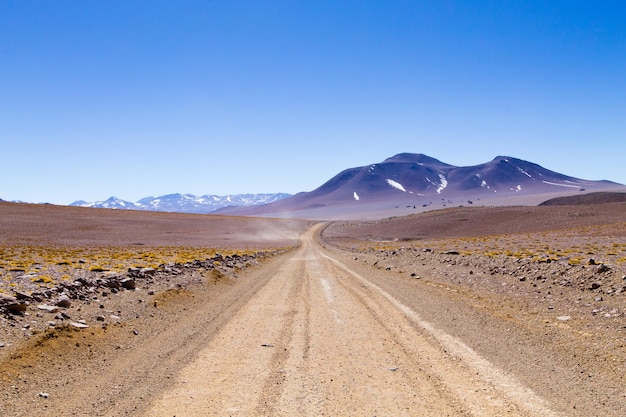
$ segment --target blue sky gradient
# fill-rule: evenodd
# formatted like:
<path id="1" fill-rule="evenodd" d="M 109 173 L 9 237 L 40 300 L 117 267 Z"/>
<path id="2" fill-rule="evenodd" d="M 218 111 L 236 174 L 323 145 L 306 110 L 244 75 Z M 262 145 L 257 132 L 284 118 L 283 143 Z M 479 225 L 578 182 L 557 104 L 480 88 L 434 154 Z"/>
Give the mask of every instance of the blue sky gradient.
<path id="1" fill-rule="evenodd" d="M 594 180 L 607 179 L 626 184 L 626 1 L 314 1 L 20 1 L 0 0 L 0 195 L 1 199 L 68 204 L 75 200 L 99 201 L 113 195 L 128 200 L 177 192 L 199 195 L 311 191 L 343 169 L 379 162 L 400 152 L 423 153 L 454 165 L 477 165 L 502 154 L 522 158 L 570 176 Z"/>

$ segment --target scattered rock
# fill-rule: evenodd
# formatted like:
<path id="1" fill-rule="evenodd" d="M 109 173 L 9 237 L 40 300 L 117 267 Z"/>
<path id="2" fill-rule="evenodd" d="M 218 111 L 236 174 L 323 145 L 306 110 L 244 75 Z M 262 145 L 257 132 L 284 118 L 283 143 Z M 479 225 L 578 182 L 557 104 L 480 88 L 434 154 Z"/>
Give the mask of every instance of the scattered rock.
<path id="1" fill-rule="evenodd" d="M 57 306 L 53 306 L 45 304 L 41 304 L 36 307 L 40 310 L 45 311 L 51 313 L 57 313 L 59 310 Z"/>
<path id="2" fill-rule="evenodd" d="M 122 280 L 121 279 L 120 283 L 122 287 L 129 290 L 133 290 L 136 288 L 136 284 L 134 279 L 132 278 L 126 278 Z"/>
<path id="3" fill-rule="evenodd" d="M 151 276 L 155 274 L 156 270 L 153 268 L 142 268 L 140 271 L 141 275 L 146 276 Z"/>
<path id="4" fill-rule="evenodd" d="M 75 328 L 82 329 L 90 328 L 89 327 L 87 324 L 79 322 L 70 322 L 69 325 Z"/>
<path id="5" fill-rule="evenodd" d="M 67 308 L 71 306 L 71 300 L 68 295 L 62 294 L 56 302 L 56 306 L 60 307 Z"/>
<path id="6" fill-rule="evenodd" d="M 7 295 L 2 293 L 0 293 L 0 303 L 4 303 L 13 302 L 17 301 L 17 298 L 12 296 Z"/>
<path id="7" fill-rule="evenodd" d="M 597 268 L 597 272 L 600 273 L 604 273 L 610 271 L 610 267 L 604 264 L 600 264 Z"/>
<path id="8" fill-rule="evenodd" d="M 46 399 L 49 398 L 49 393 L 45 392 L 41 392 L 37 395 L 41 398 L 42 398 Z"/>
<path id="9" fill-rule="evenodd" d="M 590 287 L 591 290 L 593 290 L 597 289 L 601 287 L 601 283 L 597 282 L 593 282 Z"/>
<path id="10" fill-rule="evenodd" d="M 7 312 L 8 312 L 13 315 L 19 315 L 23 314 L 26 310 L 28 306 L 28 302 L 16 302 L 9 303 L 5 305 L 4 306 Z"/>
<path id="11" fill-rule="evenodd" d="M 105 286 L 111 289 L 112 291 L 117 289 L 121 286 L 120 282 L 117 277 L 111 277 L 113 278 L 108 278 L 105 282 Z"/>
<path id="12" fill-rule="evenodd" d="M 33 297 L 29 295 L 22 292 L 15 291 L 15 297 L 17 300 L 21 300 L 32 301 Z"/>
<path id="13" fill-rule="evenodd" d="M 567 315 L 562 315 L 564 316 L 559 316 L 558 315 L 557 320 L 562 321 L 567 321 L 571 319 L 571 316 Z"/>
<path id="14" fill-rule="evenodd" d="M 450 250 L 443 253 L 446 255 L 460 255 L 460 253 L 458 251 L 454 250 Z"/>

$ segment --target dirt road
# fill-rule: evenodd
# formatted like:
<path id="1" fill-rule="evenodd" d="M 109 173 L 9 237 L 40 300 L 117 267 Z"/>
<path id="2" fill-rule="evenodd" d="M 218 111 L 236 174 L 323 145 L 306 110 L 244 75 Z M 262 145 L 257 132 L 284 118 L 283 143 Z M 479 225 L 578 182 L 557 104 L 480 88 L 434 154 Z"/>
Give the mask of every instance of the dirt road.
<path id="1" fill-rule="evenodd" d="M 420 280 L 372 264 L 365 254 L 327 245 L 319 236 L 321 224 L 302 234 L 301 246 L 238 272 L 236 278 L 199 270 L 179 279 L 187 284 L 151 295 L 146 287 L 120 293 L 116 297 L 94 297 L 94 303 L 81 305 L 88 319 L 91 306 L 97 311 L 123 311 L 121 322 L 85 329 L 58 329 L 26 341 L 25 347 L 5 352 L 0 361 L 0 415 L 23 416 L 293 416 L 557 416 L 624 416 L 626 400 L 617 355 L 607 359 L 595 338 L 572 325 L 549 321 L 504 297 L 475 292 L 427 279 L 426 274 L 456 274 L 446 263 L 424 265 Z"/>
<path id="2" fill-rule="evenodd" d="M 173 382 L 147 409 L 145 416 L 289 416 L 298 415 L 321 416 L 353 415 L 366 416 L 461 416 L 465 415 L 494 416 L 544 416 L 557 415 L 546 402 L 513 376 L 483 358 L 462 341 L 445 332 L 324 249 L 316 239 L 320 225 L 305 234 L 301 247 L 280 263 L 259 272 L 259 279 L 268 281 L 215 335 L 193 360 L 180 369 Z"/>

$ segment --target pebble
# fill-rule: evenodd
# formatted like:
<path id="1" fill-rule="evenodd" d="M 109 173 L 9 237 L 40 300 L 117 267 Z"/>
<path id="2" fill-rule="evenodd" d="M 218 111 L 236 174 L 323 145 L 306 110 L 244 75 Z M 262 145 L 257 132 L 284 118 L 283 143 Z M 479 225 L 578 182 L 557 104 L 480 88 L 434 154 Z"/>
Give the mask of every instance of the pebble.
<path id="1" fill-rule="evenodd" d="M 600 273 L 602 273 L 610 271 L 610 268 L 607 266 L 603 264 L 600 264 L 597 268 L 597 272 Z"/>
<path id="2" fill-rule="evenodd" d="M 567 315 L 563 315 L 565 316 L 561 316 L 557 317 L 557 320 L 563 321 L 567 321 L 571 319 L 571 316 Z"/>
<path id="3" fill-rule="evenodd" d="M 44 398 L 45 399 L 49 398 L 49 393 L 45 392 L 41 392 L 38 394 L 40 398 Z"/>
<path id="4" fill-rule="evenodd" d="M 89 327 L 87 324 L 78 322 L 70 322 L 70 326 L 80 329 L 85 329 Z"/>

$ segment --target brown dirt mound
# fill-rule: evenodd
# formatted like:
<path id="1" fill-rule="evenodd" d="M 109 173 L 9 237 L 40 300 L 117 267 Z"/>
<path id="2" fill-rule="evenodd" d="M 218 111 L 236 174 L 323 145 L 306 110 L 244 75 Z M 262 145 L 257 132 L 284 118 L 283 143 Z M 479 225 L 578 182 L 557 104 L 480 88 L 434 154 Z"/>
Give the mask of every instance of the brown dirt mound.
<path id="1" fill-rule="evenodd" d="M 606 192 L 596 192 L 583 195 L 578 195 L 553 198 L 538 205 L 542 206 L 569 205 L 578 205 L 599 204 L 623 202 L 626 202 L 626 193 Z"/>

